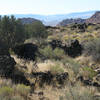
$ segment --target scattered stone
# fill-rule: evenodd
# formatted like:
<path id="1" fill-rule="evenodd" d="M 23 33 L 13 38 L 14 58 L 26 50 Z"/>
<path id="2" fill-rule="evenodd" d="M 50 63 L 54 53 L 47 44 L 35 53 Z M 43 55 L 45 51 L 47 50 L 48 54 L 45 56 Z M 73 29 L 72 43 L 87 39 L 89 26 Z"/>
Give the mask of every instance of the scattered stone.
<path id="1" fill-rule="evenodd" d="M 39 82 L 39 84 L 41 87 L 45 85 L 44 84 L 50 85 L 54 83 L 54 79 L 56 79 L 56 82 L 60 85 L 64 85 L 64 83 L 68 78 L 68 73 L 67 72 L 59 74 L 52 74 L 52 73 L 48 71 L 49 72 L 41 72 L 33 73 L 32 77 L 37 79 L 36 82 L 36 83 Z"/>
<path id="2" fill-rule="evenodd" d="M 39 92 L 38 94 L 39 96 L 43 96 L 45 94 L 43 92 Z"/>
<path id="3" fill-rule="evenodd" d="M 59 74 L 56 75 L 56 79 L 59 84 L 64 84 L 64 82 L 66 79 L 67 77 L 68 79 L 68 73 L 66 71 L 65 73 Z"/>
<path id="4" fill-rule="evenodd" d="M 93 82 L 92 80 L 86 79 L 88 80 L 84 79 L 84 77 L 83 76 L 79 76 L 77 79 L 77 81 L 81 81 L 84 85 L 97 87 L 100 87 L 100 84 L 97 82 Z"/>

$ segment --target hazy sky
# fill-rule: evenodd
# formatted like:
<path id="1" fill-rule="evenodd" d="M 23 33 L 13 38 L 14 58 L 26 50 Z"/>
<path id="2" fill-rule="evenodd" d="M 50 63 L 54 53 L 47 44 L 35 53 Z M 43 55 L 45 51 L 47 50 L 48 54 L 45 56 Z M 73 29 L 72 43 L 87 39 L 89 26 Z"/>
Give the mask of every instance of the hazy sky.
<path id="1" fill-rule="evenodd" d="M 28 13 L 35 14 L 41 14 L 45 15 L 52 14 L 62 14 L 66 13 L 86 11 L 95 10 L 100 10 L 100 0 L 0 0 L 0 14 L 27 14 L 25 13 L 30 14 Z"/>

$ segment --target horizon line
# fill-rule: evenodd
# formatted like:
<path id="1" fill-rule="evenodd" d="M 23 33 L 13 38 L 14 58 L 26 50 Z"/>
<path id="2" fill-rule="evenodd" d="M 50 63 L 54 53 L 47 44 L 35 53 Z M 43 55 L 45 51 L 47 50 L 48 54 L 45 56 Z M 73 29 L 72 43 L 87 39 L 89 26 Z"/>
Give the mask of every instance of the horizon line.
<path id="1" fill-rule="evenodd" d="M 91 10 L 89 11 L 84 11 L 80 12 L 82 11 L 77 12 L 73 12 L 65 13 L 59 13 L 55 14 L 57 13 L 53 14 L 41 14 L 29 13 L 17 13 L 9 14 L 11 13 L 5 14 L 0 14 L 0 15 L 4 15 L 2 16 L 7 15 L 40 15 L 44 16 L 57 15 L 62 15 L 66 14 L 79 13 L 90 12 L 94 11 L 95 12 L 100 11 L 100 10 Z"/>

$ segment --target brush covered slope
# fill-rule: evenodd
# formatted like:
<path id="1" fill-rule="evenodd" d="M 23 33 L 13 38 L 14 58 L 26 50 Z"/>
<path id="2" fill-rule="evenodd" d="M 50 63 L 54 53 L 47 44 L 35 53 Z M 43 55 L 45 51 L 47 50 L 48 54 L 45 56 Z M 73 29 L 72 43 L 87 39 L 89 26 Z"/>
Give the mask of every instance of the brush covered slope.
<path id="1" fill-rule="evenodd" d="M 0 64 L 2 64 L 2 66 L 0 66 L 0 71 L 2 71 L 2 73 L 0 73 L 0 99 L 3 100 L 99 100 L 100 98 L 100 62 L 100 24 L 90 24 L 86 23 L 82 24 L 73 24 L 65 26 L 53 27 L 49 27 L 41 26 L 41 24 L 39 24 L 35 26 L 31 24 L 27 25 L 20 24 L 28 30 L 25 33 L 25 35 L 28 31 L 28 37 L 26 38 L 25 36 L 25 41 L 20 43 L 17 43 L 20 41 L 16 41 L 16 44 L 11 47 L 6 48 L 8 47 L 5 46 L 1 48 L 0 49 L 3 54 L 1 55 L 0 53 Z M 4 32 L 2 31 L 2 34 L 6 33 Z M 3 45 L 8 43 L 5 42 Z M 10 34 L 10 29 L 9 32 Z"/>

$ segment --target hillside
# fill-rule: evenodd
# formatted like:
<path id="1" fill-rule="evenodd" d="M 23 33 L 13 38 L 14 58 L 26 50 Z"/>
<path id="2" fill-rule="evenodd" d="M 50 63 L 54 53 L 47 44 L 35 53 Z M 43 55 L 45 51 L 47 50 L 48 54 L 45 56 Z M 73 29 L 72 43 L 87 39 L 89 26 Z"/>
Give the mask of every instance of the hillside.
<path id="1" fill-rule="evenodd" d="M 29 90 L 28 91 L 29 95 L 25 95 L 30 99 L 27 100 L 35 100 L 31 98 L 36 98 L 36 100 L 41 100 L 41 98 L 45 98 L 42 100 L 70 100 L 69 98 L 73 97 L 78 98 L 75 100 L 98 100 L 100 99 L 96 99 L 100 93 L 99 89 L 96 87 L 100 88 L 100 82 L 99 78 L 100 64 L 99 65 L 100 58 L 99 54 L 100 46 L 100 41 L 97 40 L 100 39 L 100 24 L 95 25 L 87 24 L 73 24 L 75 25 L 70 25 L 63 27 L 48 27 L 47 30 L 50 33 L 48 37 L 43 43 L 43 40 L 40 47 L 38 44 L 39 51 L 39 55 L 36 55 L 37 67 L 35 65 L 33 61 L 27 61 L 24 59 L 19 58 L 15 55 L 12 55 L 17 64 L 16 68 L 18 69 L 21 74 L 23 72 L 23 74 L 29 82 L 33 84 L 33 86 L 31 85 Z M 35 54 L 34 53 L 31 47 L 27 44 L 29 46 L 24 49 L 25 43 L 23 47 L 21 44 L 19 49 L 17 50 L 19 51 L 23 54 L 28 54 L 28 56 L 26 57 L 30 57 Z M 20 51 L 21 47 L 23 51 L 23 52 Z M 37 49 L 33 49 L 37 52 L 38 54 Z M 35 40 L 33 39 L 31 43 Z M 28 48 L 30 52 L 28 53 Z M 41 57 L 40 53 L 41 54 L 43 55 Z M 34 92 L 29 92 L 29 91 L 33 91 Z M 74 96 L 71 94 L 75 94 Z M 84 50 L 82 49 L 85 48 Z M 35 82 L 35 87 L 34 85 Z M 80 91 L 81 88 L 81 93 Z"/>
<path id="2" fill-rule="evenodd" d="M 57 25 L 59 26 L 65 26 L 71 24 L 75 24 L 75 23 L 79 24 L 88 23 L 96 24 L 100 23 L 100 11 L 97 11 L 97 12 L 90 17 L 91 18 L 83 19 L 79 18 L 75 19 L 66 19 L 62 21 Z"/>
<path id="3" fill-rule="evenodd" d="M 57 25 L 60 26 L 65 26 L 71 24 L 76 24 L 74 23 L 80 24 L 85 23 L 85 19 L 78 18 L 76 19 L 68 19 L 64 20 Z"/>
<path id="4" fill-rule="evenodd" d="M 70 24 L 66 26 L 60 26 L 56 27 L 46 26 L 40 24 L 33 24 L 23 25 L 19 20 L 14 18 L 15 17 L 10 17 L 4 16 L 6 17 L 1 18 L 0 29 L 1 27 L 0 44 L 0 99 L 3 100 L 75 100 L 89 100 L 100 100 L 100 24 L 90 24 L 86 23 L 80 24 Z M 14 19 L 16 20 L 11 20 Z M 9 34 L 4 34 L 7 33 Z"/>
<path id="5" fill-rule="evenodd" d="M 95 24 L 100 23 L 100 11 L 99 11 L 98 12 L 97 11 L 94 15 L 85 21 L 88 23 L 94 23 Z"/>
<path id="6" fill-rule="evenodd" d="M 37 22 L 41 22 L 39 20 L 32 18 L 19 18 L 19 19 L 22 23 L 23 24 L 31 24 Z"/>

